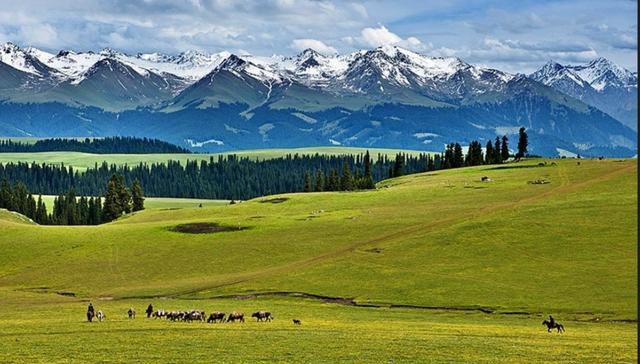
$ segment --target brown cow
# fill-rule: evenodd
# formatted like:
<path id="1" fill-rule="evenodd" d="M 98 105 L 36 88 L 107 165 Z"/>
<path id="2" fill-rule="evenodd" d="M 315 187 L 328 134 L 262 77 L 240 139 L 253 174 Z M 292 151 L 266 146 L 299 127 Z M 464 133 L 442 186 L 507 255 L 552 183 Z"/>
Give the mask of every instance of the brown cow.
<path id="1" fill-rule="evenodd" d="M 226 322 L 234 322 L 237 320 L 241 322 L 244 322 L 244 313 L 233 311 L 235 312 L 233 312 L 229 314 Z"/>
<path id="2" fill-rule="evenodd" d="M 208 318 L 207 321 L 209 323 L 214 323 L 219 321 L 220 322 L 224 322 L 225 313 L 216 311 L 212 313 L 211 313 Z"/>
<path id="3" fill-rule="evenodd" d="M 270 312 L 264 311 L 256 311 L 258 312 L 254 312 L 251 316 L 256 318 L 258 322 L 261 321 L 270 321 L 274 318 L 273 317 Z"/>

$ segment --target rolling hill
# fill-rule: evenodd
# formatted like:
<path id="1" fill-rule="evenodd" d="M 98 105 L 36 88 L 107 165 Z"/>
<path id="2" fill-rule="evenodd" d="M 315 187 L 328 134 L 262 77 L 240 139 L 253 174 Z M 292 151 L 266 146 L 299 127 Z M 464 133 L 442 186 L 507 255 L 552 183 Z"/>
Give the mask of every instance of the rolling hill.
<path id="1" fill-rule="evenodd" d="M 53 357 L 100 358 L 103 345 L 126 338 L 145 348 L 139 355 L 153 362 L 155 349 L 178 362 L 188 336 L 198 344 L 189 351 L 198 358 L 218 350 L 245 362 L 265 359 L 255 348 L 280 343 L 269 352 L 286 361 L 343 360 L 374 362 L 380 358 L 402 362 L 429 361 L 487 361 L 542 360 L 548 352 L 577 361 L 625 361 L 635 357 L 638 348 L 632 339 L 637 328 L 637 163 L 632 160 L 557 160 L 553 161 L 533 160 L 524 163 L 467 168 L 419 174 L 383 181 L 375 191 L 295 194 L 265 197 L 233 205 L 199 208 L 149 209 L 97 227 L 36 226 L 0 216 L 0 297 L 2 335 L 20 340 L 23 331 L 36 333 L 35 344 L 23 344 L 33 349 L 34 361 L 46 354 Z M 243 326 L 184 325 L 145 320 L 128 321 L 117 312 L 111 322 L 93 326 L 80 324 L 83 307 L 89 298 L 109 312 L 125 311 L 132 304 L 141 310 L 149 302 L 169 308 L 218 307 L 225 310 L 270 307 L 280 319 L 264 326 L 248 323 Z M 210 234 L 189 234 L 172 231 L 175 226 L 192 223 L 217 223 L 232 230 Z M 568 327 L 567 335 L 553 336 L 540 328 L 541 317 L 552 313 Z M 46 330 L 37 325 L 43 320 L 57 329 L 58 341 L 70 343 L 64 348 L 44 344 Z M 104 343 L 83 352 L 82 341 L 100 334 Z M 303 318 L 301 330 L 291 329 L 290 318 Z M 3 352 L 15 353 L 21 346 L 1 346 Z M 398 350 L 388 350 L 388 339 L 398 343 Z M 461 343 L 456 357 L 446 356 Z M 134 338 L 136 329 L 148 336 Z M 480 182 L 481 176 L 490 176 L 491 182 Z M 549 184 L 531 184 L 542 178 Z M 134 354 L 121 353 L 123 361 Z M 345 349 L 324 351 L 327 346 Z"/>

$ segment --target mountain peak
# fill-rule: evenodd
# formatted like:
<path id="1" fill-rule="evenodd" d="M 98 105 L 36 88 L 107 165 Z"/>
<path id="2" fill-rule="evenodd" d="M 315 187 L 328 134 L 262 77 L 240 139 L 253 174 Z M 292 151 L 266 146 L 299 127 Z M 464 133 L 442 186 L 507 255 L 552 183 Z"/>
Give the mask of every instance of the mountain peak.
<path id="1" fill-rule="evenodd" d="M 1 49 L 3 53 L 7 53 L 12 52 L 19 51 L 20 49 L 17 45 L 11 42 L 7 42 L 3 44 Z"/>
<path id="2" fill-rule="evenodd" d="M 320 53 L 315 50 L 311 48 L 307 48 L 303 50 L 303 51 L 299 53 L 297 57 L 301 59 L 303 58 L 314 57 L 318 57 L 322 56 Z"/>
<path id="3" fill-rule="evenodd" d="M 221 70 L 231 70 L 242 66 L 247 63 L 247 62 L 234 54 L 231 54 L 225 58 L 216 68 L 216 69 Z"/>

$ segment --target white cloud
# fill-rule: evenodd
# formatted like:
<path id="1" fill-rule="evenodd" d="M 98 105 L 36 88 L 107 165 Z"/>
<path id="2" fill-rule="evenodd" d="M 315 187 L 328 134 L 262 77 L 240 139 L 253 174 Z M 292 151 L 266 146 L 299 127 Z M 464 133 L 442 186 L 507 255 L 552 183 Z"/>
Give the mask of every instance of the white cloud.
<path id="1" fill-rule="evenodd" d="M 416 37 L 412 36 L 404 39 L 392 32 L 381 24 L 378 28 L 373 28 L 369 27 L 365 28 L 361 31 L 361 37 L 357 38 L 347 37 L 343 38 L 344 41 L 351 44 L 355 42 L 368 47 L 376 47 L 388 45 L 398 46 L 419 52 L 423 52 L 432 49 L 433 47 L 431 43 L 426 44 Z"/>
<path id="2" fill-rule="evenodd" d="M 332 54 L 336 54 L 337 52 L 336 48 L 330 46 L 321 41 L 314 39 L 310 39 L 297 39 L 293 40 L 291 44 L 291 48 L 296 49 L 294 50 L 301 51 L 310 48 L 322 54 L 326 54 L 327 55 Z"/>
<path id="3" fill-rule="evenodd" d="M 387 45 L 394 45 L 400 43 L 403 39 L 391 32 L 384 26 L 381 25 L 379 28 L 364 28 L 361 32 L 362 39 L 365 44 L 372 47 L 377 47 Z"/>

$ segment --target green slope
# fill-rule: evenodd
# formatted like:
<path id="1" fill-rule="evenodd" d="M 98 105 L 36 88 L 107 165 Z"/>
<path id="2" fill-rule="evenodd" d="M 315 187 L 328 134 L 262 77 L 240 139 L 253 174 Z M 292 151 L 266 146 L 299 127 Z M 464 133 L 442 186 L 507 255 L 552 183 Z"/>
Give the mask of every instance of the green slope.
<path id="1" fill-rule="evenodd" d="M 568 161 L 555 166 L 497 169 L 482 167 L 411 176 L 387 182 L 377 191 L 352 193 L 291 194 L 283 204 L 265 203 L 255 200 L 232 206 L 170 210 L 151 210 L 129 216 L 113 223 L 97 227 L 65 227 L 3 226 L 2 258 L 0 285 L 28 287 L 38 285 L 74 291 L 89 296 L 194 295 L 204 297 L 250 291 L 298 291 L 331 296 L 355 298 L 359 302 L 437 306 L 477 306 L 508 310 L 594 312 L 635 319 L 636 171 L 635 162 L 589 161 L 578 166 Z M 198 221 L 216 222 L 232 226 L 248 226 L 250 230 L 214 234 L 184 234 L 168 231 L 175 224 Z M 546 185 L 530 185 L 527 181 L 543 177 L 553 182 Z M 94 277 L 89 285 L 79 279 L 90 274 Z M 478 182 L 483 175 L 490 175 L 494 182 Z M 149 239 L 154 241 L 154 250 L 149 253 Z"/>
<path id="2" fill-rule="evenodd" d="M 478 167 L 409 176 L 381 182 L 377 191 L 345 193 L 318 193 L 282 195 L 289 200 L 275 204 L 272 196 L 238 204 L 173 210 L 153 208 L 98 227 L 59 227 L 30 225 L 0 212 L 0 343 L 0 362 L 54 362 L 75 361 L 208 362 L 214 357 L 223 362 L 543 362 L 555 357 L 571 363 L 632 362 L 637 355 L 637 161 L 556 161 L 557 165 L 538 166 L 540 159 L 500 167 Z M 124 315 L 129 306 L 137 308 L 139 316 L 150 301 L 156 308 L 254 311 L 267 308 L 276 314 L 274 323 L 219 324 L 177 323 L 141 318 L 131 321 Z M 212 234 L 186 234 L 170 231 L 176 224 L 211 222 L 250 229 Z M 81 323 L 87 299 L 108 313 L 108 322 L 90 325 Z M 550 312 L 567 326 L 567 334 L 548 334 L 539 324 Z M 540 185 L 526 183 L 543 177 L 551 183 Z M 301 327 L 291 325 L 293 317 L 304 321 Z M 480 182 L 481 176 L 490 176 L 491 182 Z"/>

